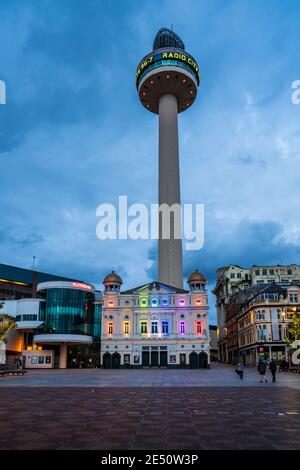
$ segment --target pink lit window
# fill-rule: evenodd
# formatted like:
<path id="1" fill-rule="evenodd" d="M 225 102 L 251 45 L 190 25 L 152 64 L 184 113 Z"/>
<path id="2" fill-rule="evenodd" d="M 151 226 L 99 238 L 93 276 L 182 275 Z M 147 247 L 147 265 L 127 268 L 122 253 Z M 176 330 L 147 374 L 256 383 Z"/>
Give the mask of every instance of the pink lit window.
<path id="1" fill-rule="evenodd" d="M 197 334 L 201 334 L 202 332 L 202 325 L 201 321 L 197 321 Z"/>

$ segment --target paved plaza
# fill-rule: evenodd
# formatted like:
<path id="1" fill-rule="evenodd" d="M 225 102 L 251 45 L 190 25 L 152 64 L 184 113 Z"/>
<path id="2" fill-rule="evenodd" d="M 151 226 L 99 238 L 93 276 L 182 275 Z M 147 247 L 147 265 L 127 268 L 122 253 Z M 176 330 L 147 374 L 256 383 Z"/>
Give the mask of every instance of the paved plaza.
<path id="1" fill-rule="evenodd" d="M 243 387 L 243 388 L 260 386 L 258 374 L 255 368 L 244 368 L 244 381 L 238 379 L 233 366 L 213 363 L 210 370 L 198 369 L 159 369 L 155 368 L 149 369 L 73 369 L 60 370 L 58 369 L 42 370 L 29 370 L 25 376 L 11 376 L 0 378 L 0 386 L 45 387 Z M 268 383 L 261 386 L 274 388 L 283 386 L 300 390 L 300 374 L 292 373 L 277 373 L 277 384 Z"/>
<path id="2" fill-rule="evenodd" d="M 166 369 L 130 370 L 73 370 L 29 371 L 26 377 L 9 377 L 0 379 L 0 449 L 96 449 L 103 450 L 134 449 L 159 450 L 214 449 L 300 449 L 300 374 L 278 374 L 278 383 L 259 384 L 256 370 L 246 370 L 244 382 L 236 378 L 233 367 L 214 365 L 211 370 L 170 370 Z"/>

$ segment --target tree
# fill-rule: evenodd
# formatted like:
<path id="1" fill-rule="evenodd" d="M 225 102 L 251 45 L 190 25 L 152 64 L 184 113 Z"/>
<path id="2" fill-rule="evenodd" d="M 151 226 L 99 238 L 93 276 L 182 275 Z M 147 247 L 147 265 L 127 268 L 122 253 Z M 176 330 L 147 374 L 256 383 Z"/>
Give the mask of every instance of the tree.
<path id="1" fill-rule="evenodd" d="M 7 334 L 10 329 L 14 326 L 14 322 L 12 319 L 6 318 L 8 317 L 4 314 L 1 314 L 1 311 L 0 314 L 0 341 L 1 341 L 5 343 L 7 342 Z M 0 309 L 2 309 L 4 305 L 4 303 L 0 303 Z"/>
<path id="2" fill-rule="evenodd" d="M 295 341 L 296 340 L 300 340 L 300 315 L 296 313 L 295 313 L 292 318 L 290 323 L 289 324 L 288 329 L 287 344 L 289 345 Z"/>

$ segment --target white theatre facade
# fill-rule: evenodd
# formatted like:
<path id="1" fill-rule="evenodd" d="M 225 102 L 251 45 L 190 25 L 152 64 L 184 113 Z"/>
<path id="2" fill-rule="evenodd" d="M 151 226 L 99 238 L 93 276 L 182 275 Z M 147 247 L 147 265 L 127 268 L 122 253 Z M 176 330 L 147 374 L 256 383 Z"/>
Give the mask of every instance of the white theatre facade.
<path id="1" fill-rule="evenodd" d="M 102 367 L 107 368 L 134 367 L 171 367 L 210 368 L 209 346 L 208 301 L 206 287 L 207 280 L 200 272 L 196 271 L 188 279 L 189 290 L 180 289 L 160 283 L 155 281 L 126 291 L 121 291 L 122 280 L 114 271 L 105 277 L 102 310 L 102 332 L 101 345 Z"/>

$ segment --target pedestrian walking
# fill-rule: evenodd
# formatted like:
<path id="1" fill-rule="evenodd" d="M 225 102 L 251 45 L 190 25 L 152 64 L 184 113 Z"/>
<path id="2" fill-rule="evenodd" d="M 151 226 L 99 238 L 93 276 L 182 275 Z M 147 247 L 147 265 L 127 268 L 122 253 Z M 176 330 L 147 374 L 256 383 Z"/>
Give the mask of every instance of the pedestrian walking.
<path id="1" fill-rule="evenodd" d="M 277 365 L 274 359 L 272 359 L 269 367 L 271 371 L 272 377 L 272 381 L 273 383 L 276 382 L 276 377 Z"/>
<path id="2" fill-rule="evenodd" d="M 243 372 L 244 367 L 242 363 L 240 361 L 237 365 L 236 370 L 236 372 L 240 379 L 243 380 L 243 376 L 244 370 Z"/>
<path id="3" fill-rule="evenodd" d="M 266 365 L 264 361 L 260 359 L 258 365 L 258 370 L 260 377 L 260 383 L 263 383 L 263 381 L 268 382 L 267 380 L 266 369 L 267 371 Z"/>

